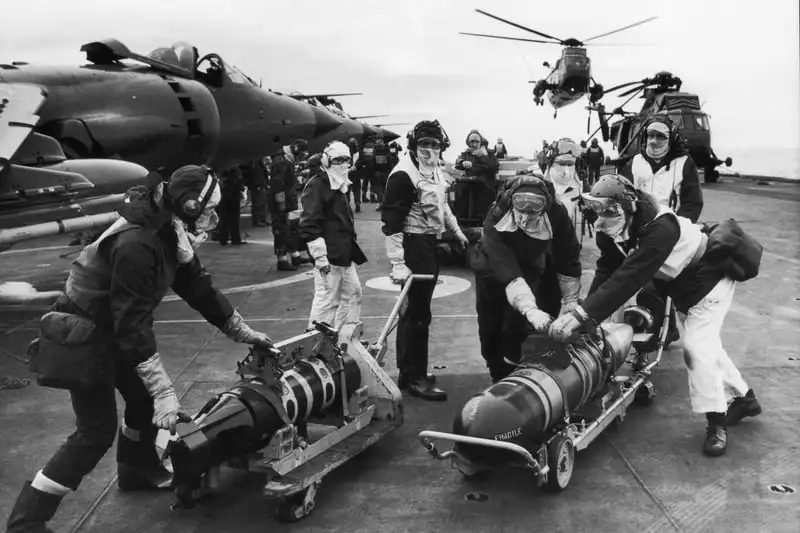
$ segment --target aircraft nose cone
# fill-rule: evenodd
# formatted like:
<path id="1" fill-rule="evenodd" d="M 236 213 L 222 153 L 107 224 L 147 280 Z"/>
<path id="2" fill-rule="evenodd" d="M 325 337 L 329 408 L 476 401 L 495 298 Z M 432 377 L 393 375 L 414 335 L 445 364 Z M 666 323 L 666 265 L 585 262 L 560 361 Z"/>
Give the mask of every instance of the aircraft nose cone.
<path id="1" fill-rule="evenodd" d="M 315 137 L 320 137 L 332 131 L 338 127 L 343 123 L 340 118 L 326 110 L 314 106 L 312 109 L 315 121 L 315 127 L 313 135 Z"/>
<path id="2" fill-rule="evenodd" d="M 381 130 L 383 133 L 384 139 L 388 142 L 389 142 L 396 139 L 400 137 L 400 135 L 390 130 L 382 129 Z"/>
<path id="3" fill-rule="evenodd" d="M 365 137 L 372 137 L 376 136 L 379 131 L 379 129 L 371 125 L 366 123 L 362 123 L 363 129 L 363 133 Z"/>

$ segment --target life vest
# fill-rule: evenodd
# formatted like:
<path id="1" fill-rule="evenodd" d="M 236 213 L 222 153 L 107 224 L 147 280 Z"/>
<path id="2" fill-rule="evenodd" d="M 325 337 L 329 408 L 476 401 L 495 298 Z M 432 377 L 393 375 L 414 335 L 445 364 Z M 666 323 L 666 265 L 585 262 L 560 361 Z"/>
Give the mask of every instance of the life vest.
<path id="1" fill-rule="evenodd" d="M 654 173 L 648 161 L 640 154 L 636 154 L 633 159 L 631 168 L 634 186 L 638 189 L 653 195 L 662 206 L 668 207 L 676 212 L 679 208 L 680 187 L 682 183 L 684 166 L 688 156 L 681 156 L 669 162 L 669 164 L 661 167 Z"/>
<path id="2" fill-rule="evenodd" d="M 433 176 L 429 178 L 423 177 L 408 154 L 404 154 L 387 179 L 391 179 L 398 172 L 405 172 L 410 178 L 417 192 L 416 196 L 404 223 L 404 233 L 435 235 L 439 236 L 445 231 L 446 183 L 438 166 L 434 170 Z"/>
<path id="3" fill-rule="evenodd" d="M 110 307 L 111 267 L 99 252 L 100 245 L 110 237 L 142 226 L 129 222 L 126 218 L 121 217 L 111 226 L 94 242 L 83 249 L 78 257 L 73 263 L 65 287 L 65 294 L 74 304 L 91 318 L 99 322 L 105 323 L 110 317 Z M 177 265 L 163 276 L 158 276 L 162 291 L 160 297 L 154 295 L 155 301 L 159 301 L 164 296 L 174 280 Z"/>
<path id="4" fill-rule="evenodd" d="M 680 237 L 667 258 L 659 269 L 655 277 L 662 280 L 671 281 L 677 277 L 694 261 L 706 251 L 707 236 L 701 231 L 700 227 L 692 223 L 689 219 L 677 215 L 669 208 L 661 207 L 654 220 L 664 216 L 672 216 L 677 218 L 680 230 Z"/>

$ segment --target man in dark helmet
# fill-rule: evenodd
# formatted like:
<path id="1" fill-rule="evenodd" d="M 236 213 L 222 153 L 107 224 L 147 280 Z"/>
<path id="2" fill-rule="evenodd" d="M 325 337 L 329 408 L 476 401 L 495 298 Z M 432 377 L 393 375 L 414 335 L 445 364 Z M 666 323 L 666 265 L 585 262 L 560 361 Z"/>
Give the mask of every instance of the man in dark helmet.
<path id="1" fill-rule="evenodd" d="M 553 317 L 570 311 L 578 304 L 581 288 L 580 250 L 575 231 L 566 208 L 555 200 L 555 188 L 541 176 L 529 175 L 509 181 L 485 219 L 482 238 L 471 263 L 475 276 L 476 304 L 481 351 L 494 382 L 507 376 L 514 368 L 504 360 L 519 362 L 521 345 L 532 332 L 546 333 Z M 562 301 L 548 302 L 539 289 L 545 269 L 548 249 L 552 254 Z"/>
<path id="2" fill-rule="evenodd" d="M 441 153 L 449 146 L 449 139 L 438 121 L 422 121 L 408 134 L 408 150 L 401 157 L 388 179 L 381 213 L 388 257 L 391 264 L 391 279 L 401 285 L 413 274 L 431 274 L 438 277 L 437 241 L 445 230 L 453 231 L 461 246 L 466 246 L 467 241 L 445 199 L 446 184 L 439 167 Z M 407 307 L 401 311 L 396 336 L 396 354 L 400 389 L 408 389 L 409 393 L 427 400 L 443 401 L 447 399 L 446 392 L 436 387 L 433 377 L 427 374 L 429 329 L 432 318 L 430 305 L 436 284 L 434 281 L 414 281 L 408 292 Z"/>
<path id="3" fill-rule="evenodd" d="M 149 185 L 132 188 L 119 211 L 121 217 L 78 256 L 71 269 L 65 289 L 50 312 L 42 317 L 40 337 L 51 339 L 48 358 L 76 347 L 59 345 L 54 339 L 82 334 L 67 317 L 80 317 L 95 324 L 106 348 L 96 356 L 109 368 L 107 381 L 98 382 L 95 387 L 69 390 L 78 427 L 31 482 L 26 482 L 7 521 L 8 533 L 49 532 L 45 524 L 53 517 L 64 495 L 77 489 L 83 478 L 90 473 L 112 445 L 118 430 L 115 388 L 125 401 L 124 422 L 119 431 L 117 450 L 118 484 L 121 491 L 169 486 L 169 473 L 162 468 L 154 445 L 158 428 L 174 431 L 177 422 L 184 417 L 178 397 L 160 359 L 153 328 L 153 314 L 169 287 L 233 341 L 272 348 L 271 338 L 250 328 L 215 287 L 193 249 L 217 223 L 215 208 L 222 197 L 216 177 L 205 168 L 191 165 L 178 168 L 165 184 L 156 173 L 151 173 Z M 40 342 L 32 359 L 46 357 Z M 47 331 L 59 326 L 54 317 L 62 317 L 61 330 Z"/>
<path id="4" fill-rule="evenodd" d="M 308 149 L 308 143 L 303 139 L 299 139 L 288 145 L 284 146 L 281 151 L 273 156 L 271 169 L 268 199 L 268 205 L 272 218 L 272 226 L 275 254 L 278 258 L 277 270 L 295 271 L 300 264 L 312 262 L 310 258 L 300 253 L 301 240 L 297 226 L 289 222 L 289 214 L 299 208 L 298 195 L 298 182 L 295 166 L 305 155 Z"/>
<path id="5" fill-rule="evenodd" d="M 585 200 L 598 215 L 595 228 L 610 238 L 621 253 L 613 269 L 596 272 L 589 296 L 571 312 L 554 321 L 548 333 L 555 339 L 565 342 L 572 342 L 586 324 L 594 327 L 623 305 L 652 279 L 672 299 L 676 308 L 685 315 L 684 358 L 688 374 L 691 405 L 695 413 L 705 413 L 708 426 L 703 452 L 711 457 L 725 454 L 727 443 L 727 426 L 736 424 L 745 417 L 758 415 L 762 410 L 757 400 L 724 349 L 720 335 L 724 319 L 732 303 L 735 284 L 729 262 L 734 256 L 727 251 L 722 257 L 715 251 L 723 249 L 721 243 L 730 242 L 731 235 L 724 235 L 714 229 L 708 232 L 660 204 L 655 197 L 634 187 L 630 181 L 620 175 L 605 175 L 593 187 Z"/>
<path id="6" fill-rule="evenodd" d="M 646 125 L 642 134 L 640 150 L 626 165 L 621 172 L 637 188 L 652 195 L 660 205 L 668 207 L 678 215 L 687 218 L 696 224 L 701 214 L 704 203 L 696 166 L 683 145 L 683 141 L 674 124 L 666 115 L 656 115 Z M 659 322 L 663 320 L 664 296 L 650 283 L 637 297 L 637 301 L 642 305 L 656 310 L 654 319 Z M 668 342 L 676 341 L 679 337 L 673 312 L 670 317 Z M 609 253 L 614 249 L 604 234 L 598 232 L 597 241 L 599 246 L 609 248 Z"/>

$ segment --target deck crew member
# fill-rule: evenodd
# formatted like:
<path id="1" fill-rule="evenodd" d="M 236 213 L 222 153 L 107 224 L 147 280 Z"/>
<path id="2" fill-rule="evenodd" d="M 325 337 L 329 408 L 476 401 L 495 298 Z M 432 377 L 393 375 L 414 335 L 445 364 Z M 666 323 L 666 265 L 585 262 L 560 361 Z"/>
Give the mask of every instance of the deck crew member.
<path id="1" fill-rule="evenodd" d="M 683 146 L 683 142 L 676 128 L 668 117 L 661 115 L 656 115 L 645 128 L 644 151 L 633 156 L 620 173 L 632 182 L 636 188 L 648 193 L 654 197 L 660 205 L 671 208 L 678 216 L 686 218 L 696 224 L 702 212 L 704 202 L 697 170 L 691 157 Z M 659 323 L 663 320 L 664 296 L 649 283 L 637 296 L 637 303 L 646 307 L 654 313 L 654 319 Z M 606 248 L 606 257 L 612 257 L 616 251 L 616 247 L 610 241 L 605 234 L 598 232 L 597 237 L 598 248 Z M 667 339 L 668 344 L 679 338 L 674 311 L 671 316 L 669 333 Z"/>
<path id="2" fill-rule="evenodd" d="M 324 322 L 338 330 L 345 323 L 357 322 L 360 318 L 362 287 L 355 267 L 366 262 L 366 257 L 357 243 L 353 216 L 347 195 L 350 184 L 348 174 L 352 165 L 351 152 L 348 146 L 335 140 L 322 151 L 321 166 L 309 179 L 302 194 L 302 213 L 299 221 L 300 233 L 314 262 L 314 294 L 308 328 L 313 328 L 313 321 Z"/>
<path id="3" fill-rule="evenodd" d="M 155 447 L 157 428 L 173 431 L 182 414 L 178 396 L 160 358 L 153 329 L 153 313 L 170 287 L 204 318 L 236 342 L 272 347 L 269 337 L 250 328 L 222 294 L 213 285 L 193 249 L 217 223 L 215 209 L 222 196 L 216 177 L 203 167 L 189 165 L 177 169 L 166 184 L 154 173 L 149 185 L 132 188 L 119 210 L 121 217 L 93 243 L 85 248 L 72 267 L 63 293 L 51 311 L 42 318 L 40 337 L 50 339 L 47 356 L 42 341 L 35 358 L 54 357 L 76 346 L 59 346 L 58 338 L 76 337 L 88 328 L 75 329 L 77 316 L 94 323 L 100 333 L 88 349 L 108 371 L 91 386 L 69 390 L 78 427 L 31 482 L 26 482 L 10 514 L 7 527 L 9 533 L 51 531 L 44 525 L 53 517 L 64 495 L 77 489 L 84 477 L 91 472 L 112 445 L 118 429 L 115 388 L 125 401 L 124 423 L 120 429 L 117 448 L 117 482 L 122 491 L 168 486 L 171 477 L 161 466 Z"/>
<path id="4" fill-rule="evenodd" d="M 438 277 L 439 268 L 436 251 L 438 239 L 446 229 L 452 231 L 461 246 L 466 246 L 467 240 L 445 200 L 445 182 L 439 166 L 440 155 L 449 145 L 449 139 L 437 120 L 419 122 L 408 135 L 408 148 L 388 178 L 382 212 L 383 232 L 386 237 L 387 254 L 391 263 L 391 279 L 398 283 L 404 283 L 413 274 L 430 274 Z M 429 354 L 429 331 L 431 320 L 431 302 L 436 283 L 435 281 L 414 281 L 408 292 L 407 307 L 401 311 L 396 334 L 396 353 L 400 388 L 408 388 L 409 393 L 427 400 L 446 401 L 447 395 L 427 373 Z"/>
<path id="5" fill-rule="evenodd" d="M 582 190 L 582 185 L 576 171 L 576 163 L 582 152 L 581 148 L 570 139 L 560 139 L 555 145 L 555 150 L 552 156 L 550 165 L 545 173 L 545 179 L 552 182 L 555 187 L 557 200 L 566 207 L 573 225 L 577 226 L 577 214 L 579 210 L 578 204 Z"/>
<path id="6" fill-rule="evenodd" d="M 272 226 L 275 254 L 278 258 L 277 269 L 285 271 L 295 271 L 299 265 L 310 262 L 310 258 L 301 255 L 299 249 L 301 244 L 300 239 L 289 219 L 289 213 L 298 209 L 298 181 L 295 166 L 304 156 L 308 148 L 308 143 L 302 139 L 298 139 L 291 144 L 283 147 L 281 151 L 273 156 L 270 172 L 270 178 L 268 200 L 269 211 L 272 217 Z"/>
<path id="7" fill-rule="evenodd" d="M 481 221 L 485 218 L 496 195 L 496 180 L 499 169 L 499 163 L 494 153 L 488 149 L 488 140 L 483 137 L 478 130 L 471 130 L 466 139 L 467 149 L 457 157 L 454 168 L 458 170 L 462 170 L 468 179 L 458 180 L 455 186 L 455 208 L 457 216 L 461 221 L 474 220 Z"/>
<path id="8" fill-rule="evenodd" d="M 653 196 L 635 188 L 629 180 L 619 175 L 602 176 L 586 200 L 598 214 L 596 229 L 610 237 L 622 252 L 616 264 L 605 263 L 606 268 L 597 270 L 592 286 L 597 288 L 572 312 L 554 321 L 550 328 L 550 336 L 567 343 L 575 339 L 586 323 L 599 324 L 620 307 L 649 281 L 654 280 L 672 298 L 677 309 L 685 314 L 684 357 L 688 374 L 691 404 L 694 412 L 706 414 L 707 432 L 703 447 L 704 454 L 716 457 L 725 453 L 728 439 L 727 426 L 737 424 L 742 418 L 759 414 L 762 410 L 752 392 L 722 346 L 721 329 L 733 298 L 735 283 L 731 277 L 739 268 L 733 259 L 749 255 L 738 243 L 735 252 L 707 254 L 710 250 L 723 250 L 721 243 L 732 242 L 732 235 L 721 236 L 716 231 L 706 232 L 686 218 L 679 216 L 659 203 Z M 753 262 L 751 254 L 744 262 Z"/>
<path id="9" fill-rule="evenodd" d="M 546 333 L 553 317 L 571 311 L 578 303 L 581 287 L 580 249 L 575 232 L 565 207 L 554 200 L 553 185 L 536 176 L 524 176 L 509 183 L 500 195 L 485 220 L 483 235 L 472 265 L 475 271 L 476 303 L 481 351 L 492 378 L 496 382 L 514 370 L 504 359 L 517 363 L 520 359 L 520 347 L 530 333 L 534 331 Z M 548 248 L 552 250 L 562 301 L 547 302 L 539 287 L 545 267 L 545 258 Z"/>

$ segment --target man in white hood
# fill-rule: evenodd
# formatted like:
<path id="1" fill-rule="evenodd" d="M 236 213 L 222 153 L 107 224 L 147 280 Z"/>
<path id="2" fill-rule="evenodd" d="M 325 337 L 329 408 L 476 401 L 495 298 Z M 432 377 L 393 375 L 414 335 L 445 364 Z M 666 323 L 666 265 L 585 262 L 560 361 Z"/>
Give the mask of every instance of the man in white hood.
<path id="1" fill-rule="evenodd" d="M 577 228 L 578 203 L 581 195 L 582 185 L 576 171 L 576 162 L 583 150 L 571 139 L 562 139 L 557 142 L 555 155 L 545 175 L 545 179 L 552 182 L 555 188 L 557 200 L 566 207 L 573 225 Z"/>
<path id="2" fill-rule="evenodd" d="M 347 323 L 359 321 L 361 309 L 362 288 L 355 266 L 365 263 L 367 259 L 357 243 L 354 221 L 347 194 L 350 183 L 348 176 L 352 163 L 351 151 L 346 144 L 334 140 L 326 146 L 321 155 L 319 168 L 310 178 L 303 191 L 301 200 L 302 208 L 299 225 L 301 235 L 314 262 L 315 291 L 309 321 L 309 329 L 315 321 L 326 323 L 336 329 Z"/>

